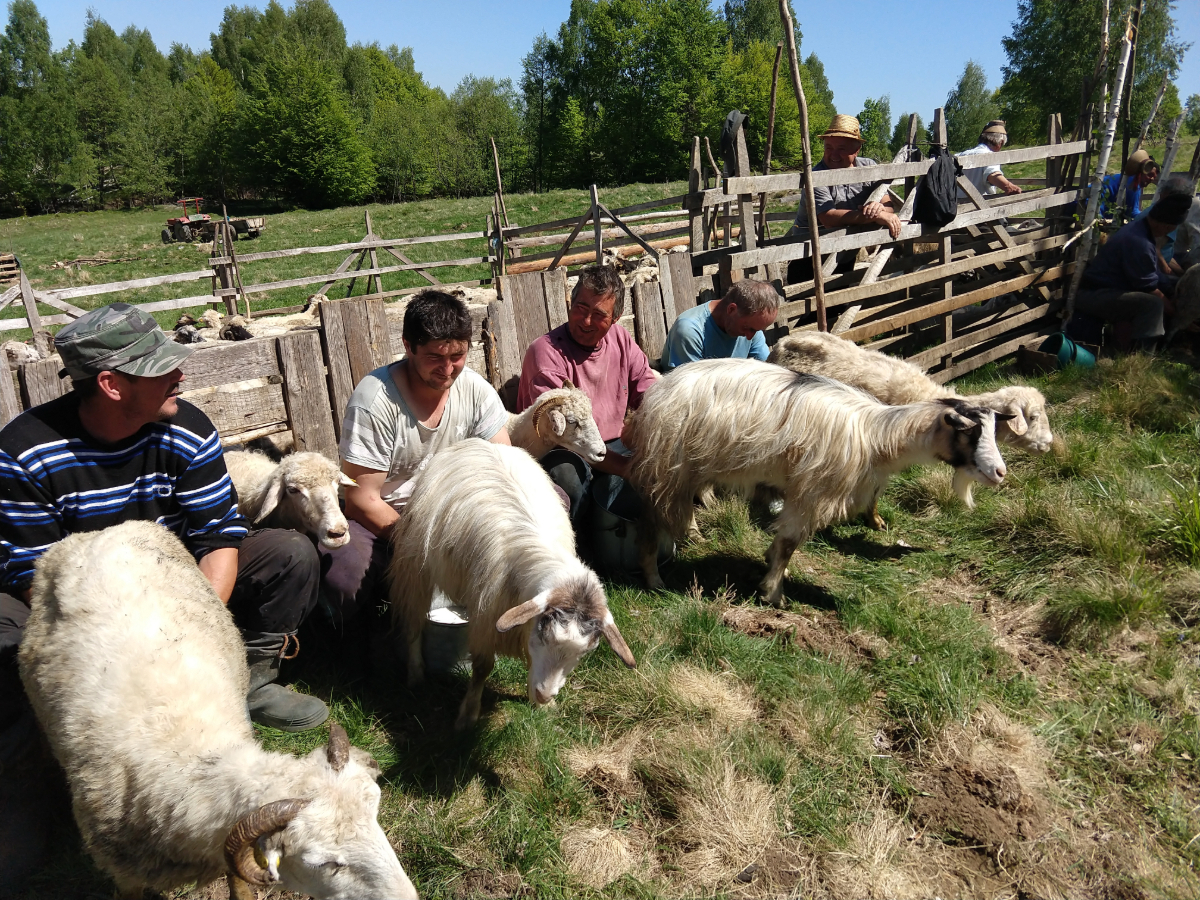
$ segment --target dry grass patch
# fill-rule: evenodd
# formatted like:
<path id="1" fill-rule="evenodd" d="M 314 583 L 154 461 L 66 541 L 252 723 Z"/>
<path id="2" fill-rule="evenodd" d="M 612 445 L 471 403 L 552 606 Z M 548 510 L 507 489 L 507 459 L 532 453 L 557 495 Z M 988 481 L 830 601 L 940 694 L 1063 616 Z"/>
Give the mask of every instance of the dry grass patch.
<path id="1" fill-rule="evenodd" d="M 560 840 L 564 859 L 571 874 L 584 884 L 598 890 L 630 872 L 644 881 L 648 878 L 653 868 L 648 839 L 642 831 L 630 829 L 619 831 L 607 827 L 583 826 L 568 829 Z"/>
<path id="2" fill-rule="evenodd" d="M 848 662 L 863 658 L 872 659 L 886 656 L 889 649 L 887 640 L 877 635 L 860 630 L 848 634 L 835 613 L 815 611 L 806 615 L 783 610 L 758 607 L 730 606 L 722 612 L 722 621 L 728 628 L 753 637 L 771 638 L 777 636 L 817 655 Z"/>
<path id="3" fill-rule="evenodd" d="M 724 672 L 719 675 L 686 663 L 672 667 L 666 678 L 666 686 L 680 705 L 691 707 L 708 715 L 717 723 L 729 729 L 734 729 L 755 721 L 760 712 L 749 688 L 745 685 L 731 672 Z"/>

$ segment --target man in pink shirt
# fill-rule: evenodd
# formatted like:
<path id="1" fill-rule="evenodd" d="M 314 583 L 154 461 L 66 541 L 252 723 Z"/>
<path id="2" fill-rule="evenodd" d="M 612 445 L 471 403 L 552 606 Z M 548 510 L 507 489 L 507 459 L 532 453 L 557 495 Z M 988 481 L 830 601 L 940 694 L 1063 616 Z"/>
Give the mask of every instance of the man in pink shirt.
<path id="1" fill-rule="evenodd" d="M 612 510 L 624 518 L 635 518 L 628 504 L 634 502 L 632 490 L 622 490 L 628 467 L 628 451 L 619 441 L 627 409 L 637 409 L 646 390 L 657 378 L 645 355 L 623 327 L 614 327 L 624 311 L 625 288 L 614 267 L 595 266 L 584 269 L 573 291 L 567 322 L 531 343 L 524 358 L 517 398 L 518 412 L 527 409 L 542 393 L 560 387 L 568 380 L 589 396 L 599 431 L 610 451 L 594 468 L 600 475 L 593 493 L 603 494 L 605 509 L 613 502 L 626 508 Z M 576 520 L 593 479 L 592 468 L 580 456 L 558 447 L 541 460 L 553 480 L 570 497 L 572 521 Z"/>

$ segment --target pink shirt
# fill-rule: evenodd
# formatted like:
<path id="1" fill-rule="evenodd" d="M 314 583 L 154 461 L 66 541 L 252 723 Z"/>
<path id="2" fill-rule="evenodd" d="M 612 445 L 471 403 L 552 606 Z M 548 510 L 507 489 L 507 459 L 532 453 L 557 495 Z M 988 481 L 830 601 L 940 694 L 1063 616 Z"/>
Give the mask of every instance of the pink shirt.
<path id="1" fill-rule="evenodd" d="M 525 355 L 517 396 L 517 412 L 525 410 L 544 392 L 561 387 L 568 379 L 591 399 L 594 417 L 603 440 L 609 441 L 620 437 L 626 410 L 638 408 L 645 392 L 655 379 L 645 355 L 623 326 L 614 324 L 596 348 L 583 347 L 571 338 L 565 323 L 532 342 Z"/>

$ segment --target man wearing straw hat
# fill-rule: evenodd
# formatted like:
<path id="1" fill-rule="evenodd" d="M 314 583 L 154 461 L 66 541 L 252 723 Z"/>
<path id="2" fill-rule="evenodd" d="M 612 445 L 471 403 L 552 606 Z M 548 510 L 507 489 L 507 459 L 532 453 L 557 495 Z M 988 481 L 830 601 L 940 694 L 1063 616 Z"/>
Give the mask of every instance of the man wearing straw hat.
<path id="1" fill-rule="evenodd" d="M 997 188 L 1007 194 L 1018 194 L 1022 192 L 1021 188 L 1007 179 L 998 165 L 987 165 L 969 168 L 964 161 L 964 175 L 976 188 L 982 194 L 996 193 Z M 979 155 L 1000 151 L 1008 141 L 1004 120 L 993 120 L 988 122 L 979 137 L 979 142 L 976 146 L 957 155 L 960 160 L 964 157 Z M 968 200 L 967 194 L 960 188 L 958 198 L 960 202 Z"/>
<path id="2" fill-rule="evenodd" d="M 1140 204 L 1145 186 L 1158 181 L 1160 168 L 1146 150 L 1139 149 L 1129 156 L 1121 173 L 1114 173 L 1105 177 L 1102 186 L 1099 211 L 1101 216 L 1109 218 L 1116 213 L 1115 202 L 1122 178 L 1126 179 L 1126 190 L 1124 202 L 1130 218 L 1135 217 L 1140 213 Z"/>
<path id="3" fill-rule="evenodd" d="M 886 195 L 879 201 L 869 201 L 869 196 L 880 182 L 864 181 L 847 184 L 814 187 L 815 206 L 820 227 L 826 229 L 875 225 L 887 227 L 893 238 L 897 237 L 902 225 L 894 210 L 890 196 Z M 848 168 L 877 166 L 877 161 L 858 155 L 863 143 L 859 120 L 853 116 L 837 114 L 828 128 L 821 136 L 824 148 L 822 161 L 813 167 L 813 172 Z M 788 280 L 792 285 L 812 278 L 812 259 L 795 260 L 789 265 Z M 801 202 L 790 234 L 795 235 L 808 227 L 806 206 Z M 838 271 L 846 271 L 853 263 L 858 251 L 845 251 L 838 254 Z"/>

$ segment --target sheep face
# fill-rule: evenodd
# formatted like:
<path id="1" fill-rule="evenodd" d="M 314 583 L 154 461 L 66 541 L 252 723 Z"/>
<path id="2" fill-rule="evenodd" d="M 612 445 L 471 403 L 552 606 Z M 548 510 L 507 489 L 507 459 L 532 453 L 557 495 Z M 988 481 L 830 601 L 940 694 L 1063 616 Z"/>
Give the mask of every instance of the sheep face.
<path id="1" fill-rule="evenodd" d="M 565 408 L 553 408 L 546 414 L 546 419 L 558 445 L 577 454 L 591 465 L 603 460 L 607 449 L 592 415 L 590 400 L 580 392 L 579 398 L 586 406 L 586 415 L 579 410 Z M 576 401 L 572 406 L 583 405 Z"/>
<path id="2" fill-rule="evenodd" d="M 935 452 L 938 457 L 956 469 L 954 483 L 956 492 L 966 505 L 971 506 L 969 485 L 974 481 L 990 485 L 999 485 L 1006 473 L 1006 467 L 996 443 L 996 419 L 1006 416 L 983 407 L 976 407 L 956 398 L 948 398 L 938 402 L 943 408 L 935 427 Z"/>
<path id="3" fill-rule="evenodd" d="M 631 668 L 636 664 L 609 611 L 603 589 L 595 575 L 589 571 L 584 575 L 539 594 L 529 601 L 505 613 L 497 622 L 497 629 L 503 632 L 519 625 L 530 624 L 527 647 L 530 663 L 528 684 L 529 700 L 537 706 L 551 703 L 573 670 L 586 654 L 594 650 L 602 638 L 606 639 L 623 662 Z"/>
<path id="4" fill-rule="evenodd" d="M 380 772 L 378 764 L 366 753 L 343 743 L 339 755 L 332 751 L 336 740 L 332 736 L 329 746 L 314 750 L 308 758 L 320 771 L 320 786 L 315 794 L 281 830 L 256 839 L 260 870 L 255 883 L 280 886 L 316 898 L 347 900 L 366 897 L 417 898 L 416 890 L 404 871 L 377 819 L 381 791 L 375 781 Z"/>
<path id="5" fill-rule="evenodd" d="M 1053 436 L 1047 414 L 1044 396 L 1034 388 L 1015 386 L 1001 389 L 994 394 L 995 401 L 986 404 L 997 412 L 996 437 L 998 442 L 1018 447 L 1032 453 L 1043 454 L 1049 450 L 1053 440 Z"/>
<path id="6" fill-rule="evenodd" d="M 337 464 L 314 452 L 290 454 L 282 460 L 272 474 L 257 521 L 261 521 L 274 512 L 279 524 L 312 535 L 327 549 L 335 549 L 349 543 L 350 535 L 347 521 L 338 503 L 338 486 L 356 483 L 338 469 Z"/>

